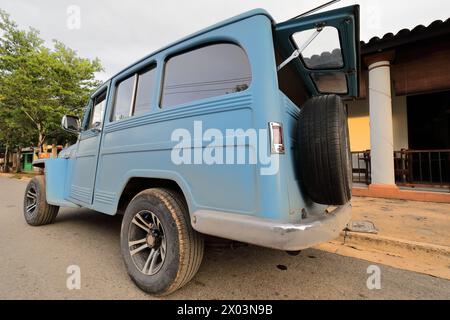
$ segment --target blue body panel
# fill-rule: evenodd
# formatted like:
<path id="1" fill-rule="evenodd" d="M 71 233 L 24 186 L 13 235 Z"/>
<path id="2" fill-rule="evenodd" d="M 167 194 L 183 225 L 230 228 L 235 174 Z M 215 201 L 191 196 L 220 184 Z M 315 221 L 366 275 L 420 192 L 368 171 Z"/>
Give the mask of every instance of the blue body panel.
<path id="1" fill-rule="evenodd" d="M 72 181 L 71 176 L 73 169 L 74 160 L 70 159 L 45 159 L 46 168 L 45 172 L 46 184 L 46 194 L 47 202 L 52 205 L 66 207 L 72 207 L 77 208 L 79 206 L 70 201 L 65 199 L 68 199 Z"/>
<path id="2" fill-rule="evenodd" d="M 155 178 L 173 181 L 180 187 L 186 199 L 191 214 L 201 210 L 210 210 L 257 217 L 292 223 L 301 222 L 304 210 L 313 214 L 323 212 L 326 207 L 312 202 L 301 189 L 301 185 L 297 178 L 295 153 L 296 127 L 300 109 L 279 90 L 274 45 L 274 21 L 264 10 L 253 10 L 195 34 L 150 55 L 129 67 L 104 84 L 97 92 L 107 91 L 107 101 L 102 129 L 97 132 L 88 130 L 81 133 L 77 143 L 75 154 L 67 159 L 46 160 L 47 195 L 49 203 L 62 206 L 81 206 L 112 215 L 116 214 L 120 198 L 125 187 L 131 178 Z M 248 56 L 252 72 L 252 81 L 250 87 L 244 91 L 201 100 L 169 108 L 159 108 L 165 60 L 170 56 L 201 45 L 218 42 L 230 42 L 241 46 Z M 286 153 L 280 156 L 279 171 L 272 175 L 261 175 L 264 164 L 220 165 L 175 165 L 171 159 L 171 152 L 177 143 L 170 140 L 174 129 L 185 128 L 194 136 L 194 121 L 202 121 L 203 131 L 212 128 L 225 132 L 229 129 L 268 129 L 268 122 L 280 122 L 284 127 Z M 117 83 L 144 67 L 156 63 L 156 78 L 151 111 L 145 114 L 114 122 L 110 122 Z M 219 145 L 224 150 L 245 150 L 247 154 L 256 152 L 256 146 L 249 142 L 228 144 L 224 142 Z M 202 142 L 201 149 L 208 148 L 208 143 Z M 271 148 L 267 148 L 267 158 Z M 196 148 L 192 147 L 193 154 Z"/>
<path id="3" fill-rule="evenodd" d="M 97 169 L 99 149 L 102 136 L 101 132 L 87 130 L 82 132 L 81 131 L 77 144 L 77 150 L 75 156 L 71 181 L 71 187 L 69 193 L 69 200 L 80 205 L 93 208 L 92 205 L 93 194 Z M 109 92 L 110 81 L 108 81 L 99 88 L 94 94 L 94 96 L 98 93 L 107 90 L 107 96 Z"/>
<path id="4" fill-rule="evenodd" d="M 156 62 L 158 66 L 158 78 L 162 78 L 162 66 L 167 57 L 175 53 L 210 42 L 227 41 L 238 44 L 245 49 L 250 61 L 253 79 L 250 87 L 247 91 L 196 101 L 168 109 L 159 109 L 156 93 L 153 111 L 145 115 L 111 123 L 106 118 L 100 152 L 96 186 L 93 204 L 93 209 L 114 215 L 123 188 L 129 179 L 136 177 L 164 178 L 175 181 L 184 192 L 191 213 L 201 209 L 217 210 L 276 219 L 287 218 L 285 213 L 289 212 L 286 185 L 281 179 L 281 175 L 267 176 L 259 175 L 260 165 L 189 165 L 175 166 L 171 160 L 171 151 L 177 143 L 171 142 L 171 134 L 175 129 L 184 128 L 193 133 L 194 121 L 203 121 L 203 132 L 212 127 L 223 132 L 230 128 L 251 129 L 267 129 L 268 121 L 282 121 L 283 113 L 280 104 L 272 35 L 272 21 L 265 15 L 258 14 L 239 21 L 208 32 L 198 37 L 191 38 L 156 54 L 127 70 L 112 80 L 111 87 L 115 87 L 116 82 L 149 63 Z M 225 148 L 245 148 L 246 152 L 255 147 L 250 145 L 221 145 Z M 107 114 L 111 112 L 113 100 L 108 101 Z M 273 192 L 273 186 L 285 192 Z M 160 86 L 155 92 L 161 92 Z"/>

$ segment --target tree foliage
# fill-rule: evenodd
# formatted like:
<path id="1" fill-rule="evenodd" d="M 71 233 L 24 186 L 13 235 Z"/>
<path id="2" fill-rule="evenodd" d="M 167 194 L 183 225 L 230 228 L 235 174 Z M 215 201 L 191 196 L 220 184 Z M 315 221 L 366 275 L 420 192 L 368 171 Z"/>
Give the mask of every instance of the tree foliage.
<path id="1" fill-rule="evenodd" d="M 69 138 L 60 127 L 61 118 L 65 114 L 81 115 L 83 108 L 88 100 L 90 92 L 100 84 L 95 78 L 95 73 L 102 70 L 99 59 L 91 60 L 79 57 L 76 51 L 69 48 L 59 41 L 53 41 L 53 48 L 47 48 L 36 29 L 20 30 L 15 22 L 11 20 L 7 13 L 0 9 L 0 145 L 7 146 L 11 148 L 30 144 L 40 146 L 45 142 L 52 142 L 56 140 L 60 143 Z"/>

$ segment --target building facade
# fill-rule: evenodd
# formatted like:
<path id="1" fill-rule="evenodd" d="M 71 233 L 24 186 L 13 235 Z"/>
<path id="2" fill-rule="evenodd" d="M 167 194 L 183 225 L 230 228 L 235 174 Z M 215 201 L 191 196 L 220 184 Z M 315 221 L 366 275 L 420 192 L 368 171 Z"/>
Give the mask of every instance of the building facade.
<path id="1" fill-rule="evenodd" d="M 411 30 L 405 29 L 395 34 L 389 33 L 380 38 L 373 38 L 367 43 L 361 43 L 361 90 L 359 99 L 346 102 L 348 110 L 354 181 L 369 186 L 366 191 L 356 190 L 355 194 L 362 193 L 367 195 L 388 194 L 392 195 L 408 189 L 428 191 L 450 192 L 450 19 L 444 21 L 436 21 L 427 27 L 418 26 Z"/>

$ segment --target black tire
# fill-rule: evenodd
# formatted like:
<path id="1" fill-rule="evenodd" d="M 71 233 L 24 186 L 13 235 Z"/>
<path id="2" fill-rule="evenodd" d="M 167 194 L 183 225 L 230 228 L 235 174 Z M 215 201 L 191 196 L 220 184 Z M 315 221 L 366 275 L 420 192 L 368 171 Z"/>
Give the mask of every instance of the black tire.
<path id="1" fill-rule="evenodd" d="M 351 200 L 352 176 L 352 171 L 350 147 L 347 114 L 341 98 L 336 95 L 326 95 L 311 98 L 307 101 L 301 112 L 298 125 L 298 137 L 299 145 L 298 156 L 299 170 L 303 187 L 306 192 L 314 202 L 327 205 L 343 205 Z"/>
<path id="2" fill-rule="evenodd" d="M 39 226 L 46 225 L 50 224 L 54 222 L 57 216 L 59 210 L 59 206 L 49 205 L 46 200 L 45 176 L 35 176 L 28 184 L 25 192 L 24 199 L 24 204 L 23 206 L 24 216 L 27 223 L 32 226 Z"/>
<path id="3" fill-rule="evenodd" d="M 143 191 L 135 196 L 126 209 L 122 223 L 121 234 L 121 250 L 128 273 L 137 286 L 147 293 L 160 296 L 168 295 L 188 283 L 198 271 L 202 261 L 204 249 L 204 242 L 201 235 L 192 229 L 187 207 L 179 195 L 169 190 L 156 188 Z M 135 217 L 142 226 L 142 218 L 150 225 L 143 225 L 154 229 L 147 232 L 132 221 Z M 143 236 L 147 239 L 151 238 L 152 248 L 148 248 L 150 241 L 130 246 L 128 242 L 137 242 Z M 136 251 L 141 244 L 148 247 L 133 255 L 132 250 Z M 151 259 L 151 253 L 159 251 L 159 256 L 154 253 Z M 151 268 L 155 259 L 155 267 Z M 161 225 L 157 229 L 154 225 Z M 162 258 L 162 252 L 164 252 L 164 258 Z M 147 262 L 150 258 L 151 262 Z"/>

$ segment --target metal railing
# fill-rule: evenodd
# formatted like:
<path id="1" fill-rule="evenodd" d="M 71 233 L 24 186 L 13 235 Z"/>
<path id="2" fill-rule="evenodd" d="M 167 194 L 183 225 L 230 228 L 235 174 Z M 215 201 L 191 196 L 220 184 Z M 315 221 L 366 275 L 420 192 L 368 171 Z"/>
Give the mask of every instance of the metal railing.
<path id="1" fill-rule="evenodd" d="M 371 170 L 370 155 L 370 151 L 360 151 L 356 152 L 352 152 L 352 167 L 353 183 L 359 183 L 369 185 L 371 182 Z"/>
<path id="2" fill-rule="evenodd" d="M 429 187 L 446 188 L 450 189 L 450 149 L 434 150 L 405 150 L 394 151 L 394 163 L 396 184 L 400 186 L 417 187 Z M 366 151 L 352 152 L 353 180 L 354 183 L 363 183 L 369 185 L 371 182 L 371 161 L 370 150 Z"/>
<path id="3" fill-rule="evenodd" d="M 396 183 L 400 185 L 415 187 L 430 187 L 450 188 L 450 149 L 443 149 L 441 150 L 403 150 L 394 152 Z"/>

